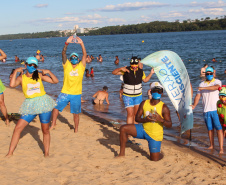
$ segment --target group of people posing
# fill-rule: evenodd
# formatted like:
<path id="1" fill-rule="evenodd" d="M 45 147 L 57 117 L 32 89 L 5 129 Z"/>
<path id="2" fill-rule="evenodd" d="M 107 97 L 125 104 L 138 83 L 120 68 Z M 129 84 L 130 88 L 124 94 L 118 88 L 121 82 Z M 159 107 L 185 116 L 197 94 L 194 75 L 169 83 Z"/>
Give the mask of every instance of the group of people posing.
<path id="1" fill-rule="evenodd" d="M 78 132 L 79 120 L 79 113 L 81 113 L 81 105 L 82 83 L 87 61 L 87 54 L 82 38 L 76 37 L 77 43 L 81 46 L 83 56 L 80 62 L 79 56 L 76 52 L 71 53 L 68 60 L 66 53 L 69 43 L 75 43 L 72 35 L 66 40 L 62 53 L 62 62 L 64 74 L 63 85 L 61 92 L 56 101 L 46 94 L 42 81 L 55 84 L 59 82 L 57 78 L 49 69 L 38 69 L 38 61 L 36 57 L 30 57 L 26 60 L 25 67 L 21 67 L 14 70 L 10 80 L 10 87 L 15 87 L 21 84 L 25 99 L 19 111 L 21 116 L 15 127 L 7 156 L 12 156 L 19 141 L 22 130 L 39 114 L 43 135 L 44 156 L 49 156 L 50 138 L 50 130 L 55 128 L 58 115 L 70 102 L 70 111 L 73 115 L 74 125 L 74 133 Z M 114 75 L 122 75 L 124 84 L 122 90 L 122 97 L 127 113 L 127 124 L 120 127 L 120 151 L 118 157 L 125 156 L 125 149 L 128 137 L 132 136 L 141 139 L 145 139 L 148 141 L 150 153 L 150 160 L 157 161 L 163 157 L 161 153 L 161 143 L 163 139 L 163 126 L 168 128 L 172 127 L 172 123 L 169 109 L 165 103 L 161 101 L 163 90 L 163 86 L 158 82 L 151 82 L 149 93 L 150 93 L 149 99 L 142 101 L 142 82 L 147 83 L 154 73 L 154 69 L 151 69 L 150 73 L 146 76 L 143 70 L 143 66 L 139 62 L 138 57 L 131 57 L 130 66 L 117 68 L 111 73 Z M 203 99 L 205 121 L 209 132 L 211 146 L 210 149 L 213 148 L 213 128 L 217 130 L 220 147 L 220 153 L 223 153 L 223 136 L 222 125 L 226 119 L 226 114 L 223 110 L 226 105 L 226 87 L 220 88 L 220 101 L 218 94 L 218 88 L 221 87 L 221 82 L 213 77 L 213 68 L 207 68 L 205 72 L 206 80 L 200 84 L 199 90 L 195 98 L 193 107 L 194 109 L 202 95 Z M 4 93 L 5 87 L 0 80 L 0 107 L 8 126 L 9 122 L 6 108 L 4 102 Z M 95 104 L 102 104 L 104 97 L 109 105 L 107 89 L 105 85 L 102 91 L 99 91 L 92 96 L 96 99 L 92 102 Z M 6 58 L 6 54 L 1 50 L 0 60 Z M 219 122 L 218 115 L 220 113 L 221 120 Z M 219 109 L 217 112 L 217 103 Z M 52 114 L 52 123 L 50 124 Z"/>

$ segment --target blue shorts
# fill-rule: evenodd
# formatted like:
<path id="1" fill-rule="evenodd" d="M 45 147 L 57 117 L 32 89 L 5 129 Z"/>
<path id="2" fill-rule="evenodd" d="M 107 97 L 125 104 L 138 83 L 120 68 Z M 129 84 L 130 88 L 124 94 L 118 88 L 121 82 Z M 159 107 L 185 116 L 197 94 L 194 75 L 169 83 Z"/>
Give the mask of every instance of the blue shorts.
<path id="1" fill-rule="evenodd" d="M 0 95 L 4 93 L 3 92 L 1 93 L 0 94 Z"/>
<path id="2" fill-rule="evenodd" d="M 142 101 L 142 95 L 137 96 L 135 97 L 131 97 L 124 95 L 123 96 L 123 100 L 125 107 L 126 108 L 130 107 L 134 107 L 135 105 L 139 105 Z"/>
<path id="3" fill-rule="evenodd" d="M 214 127 L 216 130 L 221 130 L 222 128 L 222 126 L 221 126 L 217 112 L 218 111 L 211 111 L 203 113 L 205 122 L 207 127 L 208 131 L 213 130 Z"/>
<path id="4" fill-rule="evenodd" d="M 81 113 L 81 94 L 79 95 L 72 95 L 63 93 L 59 93 L 61 94 L 59 95 L 56 101 L 57 105 L 55 108 L 59 110 L 61 113 L 63 110 L 68 104 L 70 101 L 70 112 L 76 114 Z"/>
<path id="5" fill-rule="evenodd" d="M 149 136 L 145 131 L 142 124 L 135 124 L 136 129 L 137 133 L 137 136 L 134 138 L 142 139 L 146 139 L 148 141 L 150 153 L 156 153 L 160 152 L 161 146 L 161 141 L 156 141 Z"/>
<path id="6" fill-rule="evenodd" d="M 46 113 L 38 114 L 39 115 L 40 122 L 44 124 L 48 124 L 49 123 L 51 118 L 51 114 L 52 112 L 50 111 Z M 37 115 L 37 114 L 35 115 L 27 114 L 29 115 L 21 115 L 20 119 L 22 119 L 28 122 L 29 124 Z"/>

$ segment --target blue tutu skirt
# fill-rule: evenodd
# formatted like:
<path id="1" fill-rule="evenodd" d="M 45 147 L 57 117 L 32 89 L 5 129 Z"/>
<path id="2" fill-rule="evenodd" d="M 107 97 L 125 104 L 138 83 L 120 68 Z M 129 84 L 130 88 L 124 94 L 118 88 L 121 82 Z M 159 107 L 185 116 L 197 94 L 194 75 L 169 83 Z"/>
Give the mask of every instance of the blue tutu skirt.
<path id="1" fill-rule="evenodd" d="M 46 93 L 45 95 L 33 98 L 26 98 L 20 108 L 19 113 L 23 115 L 31 114 L 34 115 L 48 112 L 53 110 L 53 108 L 57 105 L 55 101 L 49 96 Z"/>
<path id="2" fill-rule="evenodd" d="M 2 82 L 0 78 L 0 93 L 4 92 L 5 88 L 4 84 Z"/>

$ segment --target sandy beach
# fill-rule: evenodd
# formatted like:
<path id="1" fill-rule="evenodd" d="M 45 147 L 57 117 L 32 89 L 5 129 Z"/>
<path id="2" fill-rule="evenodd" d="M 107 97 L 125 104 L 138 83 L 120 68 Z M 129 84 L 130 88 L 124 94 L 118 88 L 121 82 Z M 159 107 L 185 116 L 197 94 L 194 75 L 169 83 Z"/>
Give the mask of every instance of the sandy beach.
<path id="1" fill-rule="evenodd" d="M 142 145 L 128 144 L 126 150 L 126 157 L 118 159 L 113 158 L 119 153 L 119 135 L 118 128 L 112 126 L 104 120 L 88 116 L 84 114 L 80 114 L 80 119 L 79 132 L 75 134 L 73 131 L 73 121 L 72 116 L 66 108 L 58 117 L 56 130 L 51 131 L 51 137 L 50 158 L 43 158 L 42 134 L 40 127 L 39 117 L 37 118 L 27 126 L 22 133 L 21 138 L 13 156 L 9 158 L 4 157 L 7 153 L 13 131 L 17 120 L 12 120 L 9 127 L 6 127 L 3 120 L 0 120 L 0 137 L 1 141 L 0 144 L 1 148 L 0 153 L 0 178 L 1 184 L 66 184 L 154 184 L 158 185 L 165 184 L 226 184 L 226 170 L 225 161 L 219 158 L 208 155 L 195 149 L 191 149 L 173 142 L 164 140 L 162 144 L 163 159 L 157 162 L 153 162 L 149 160 L 149 151 L 147 141 L 143 140 L 133 139 Z M 7 88 L 4 93 L 6 105 L 9 113 L 17 113 L 24 99 L 23 93 L 15 89 Z"/>

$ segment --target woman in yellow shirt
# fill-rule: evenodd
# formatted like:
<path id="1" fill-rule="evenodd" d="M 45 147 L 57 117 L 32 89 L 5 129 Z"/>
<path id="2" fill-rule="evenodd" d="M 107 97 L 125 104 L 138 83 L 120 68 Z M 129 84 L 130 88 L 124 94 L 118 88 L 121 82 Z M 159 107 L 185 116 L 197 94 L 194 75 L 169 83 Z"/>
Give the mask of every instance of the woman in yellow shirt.
<path id="1" fill-rule="evenodd" d="M 17 123 L 13 133 L 9 149 L 7 156 L 13 155 L 13 153 L 19 141 L 21 133 L 26 126 L 38 115 L 39 115 L 40 120 L 43 134 L 44 156 L 49 156 L 50 136 L 49 128 L 49 124 L 51 116 L 51 113 L 56 104 L 52 98 L 46 94 L 42 81 L 55 84 L 59 82 L 57 78 L 50 70 L 42 69 L 39 70 L 43 73 L 39 73 L 37 69 L 38 65 L 38 60 L 34 57 L 30 57 L 26 60 L 25 67 L 21 67 L 14 70 L 12 77 L 10 81 L 10 87 L 15 87 L 21 85 L 24 94 L 26 98 L 21 107 L 18 113 L 22 114 L 18 122 Z M 27 69 L 26 73 L 17 77 L 17 73 L 23 73 L 23 69 Z M 49 76 L 45 75 L 49 73 Z"/>

